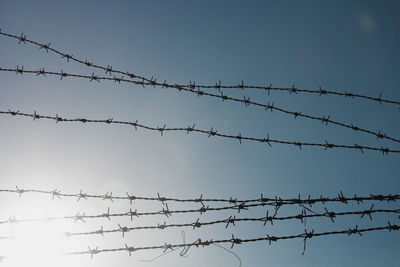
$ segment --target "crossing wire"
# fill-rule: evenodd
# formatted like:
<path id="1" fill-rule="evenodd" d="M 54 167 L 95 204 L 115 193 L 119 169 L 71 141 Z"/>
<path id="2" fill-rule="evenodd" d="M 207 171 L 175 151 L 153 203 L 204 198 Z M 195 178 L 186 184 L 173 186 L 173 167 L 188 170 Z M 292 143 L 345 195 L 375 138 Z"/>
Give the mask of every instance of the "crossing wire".
<path id="1" fill-rule="evenodd" d="M 341 127 L 347 128 L 352 130 L 369 134 L 374 136 L 378 139 L 385 139 L 400 143 L 400 139 L 389 136 L 387 133 L 381 133 L 381 131 L 374 131 L 362 128 L 353 124 L 348 124 L 333 120 L 332 120 L 330 115 L 320 117 L 313 115 L 309 115 L 298 111 L 294 112 L 277 106 L 274 102 L 271 104 L 264 104 L 253 101 L 251 101 L 249 97 L 244 96 L 243 99 L 227 96 L 222 93 L 219 95 L 203 91 L 194 87 L 190 88 L 182 88 L 170 87 L 166 84 L 162 84 L 163 88 L 174 88 L 180 91 L 184 91 L 192 93 L 198 96 L 207 96 L 220 99 L 224 102 L 226 100 L 243 103 L 247 107 L 251 105 L 263 108 L 265 110 L 276 111 L 293 116 L 295 119 L 298 117 L 319 121 L 326 125 L 331 124 Z M 117 82 L 125 82 L 140 85 L 155 85 L 146 81 L 135 81 L 127 79 L 114 77 L 101 77 L 94 74 L 88 75 L 66 73 L 61 70 L 61 72 L 45 71 L 44 68 L 37 70 L 24 70 L 23 65 L 20 69 L 18 65 L 17 68 L 4 68 L 0 67 L 0 71 L 7 72 L 14 72 L 21 75 L 25 73 L 45 76 L 48 75 L 52 75 L 59 76 L 61 80 L 66 77 L 82 78 L 87 80 L 100 82 L 101 80 L 105 80 Z"/>
<path id="2" fill-rule="evenodd" d="M 167 84 L 166 82 L 162 83 L 157 82 L 154 78 L 148 78 L 131 73 L 114 69 L 109 65 L 106 67 L 94 64 L 87 60 L 83 61 L 83 60 L 63 52 L 52 47 L 50 47 L 51 43 L 45 44 L 27 39 L 23 33 L 19 36 L 3 32 L 0 31 L 0 35 L 18 40 L 19 43 L 29 43 L 34 45 L 47 52 L 50 51 L 64 58 L 69 62 L 70 60 L 84 65 L 90 67 L 105 71 L 105 73 L 112 73 L 129 76 L 132 79 L 138 79 L 153 85 L 157 86 L 181 88 L 191 88 L 195 87 L 199 89 L 215 89 L 219 91 L 222 89 L 254 89 L 266 91 L 269 95 L 271 91 L 284 91 L 289 92 L 289 94 L 305 93 L 318 94 L 319 96 L 324 95 L 334 95 L 354 98 L 358 98 L 381 103 L 379 104 L 386 103 L 400 106 L 400 101 L 398 101 L 387 99 L 383 99 L 381 94 L 377 97 L 358 94 L 346 91 L 342 92 L 327 90 L 324 89 L 320 86 L 319 90 L 303 89 L 296 88 L 295 85 L 287 88 L 278 87 L 274 87 L 270 84 L 265 86 L 261 86 L 245 85 L 243 80 L 241 84 L 235 85 L 222 85 L 220 81 L 214 85 L 202 85 L 190 82 L 189 84 Z"/>

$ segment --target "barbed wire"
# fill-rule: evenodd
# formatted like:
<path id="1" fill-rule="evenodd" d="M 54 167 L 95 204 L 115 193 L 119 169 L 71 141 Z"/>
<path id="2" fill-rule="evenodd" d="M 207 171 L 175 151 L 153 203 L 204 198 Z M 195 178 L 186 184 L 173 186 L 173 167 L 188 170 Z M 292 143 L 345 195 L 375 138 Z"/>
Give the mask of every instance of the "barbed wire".
<path id="1" fill-rule="evenodd" d="M 379 130 L 378 132 L 362 128 L 353 124 L 348 124 L 333 120 L 332 120 L 330 115 L 319 117 L 314 115 L 310 115 L 300 112 L 287 110 L 277 106 L 274 102 L 271 104 L 264 104 L 253 101 L 251 101 L 249 97 L 244 96 L 243 99 L 231 97 L 223 94 L 222 91 L 220 95 L 206 92 L 199 89 L 195 91 L 195 88 L 181 88 L 169 87 L 166 83 L 163 88 L 173 88 L 196 94 L 198 96 L 206 96 L 223 99 L 221 101 L 229 100 L 235 102 L 244 103 L 246 107 L 252 105 L 264 108 L 264 110 L 277 111 L 294 116 L 294 118 L 301 117 L 313 120 L 319 121 L 326 125 L 331 124 L 350 129 L 354 131 L 363 132 L 374 136 L 378 139 L 385 139 L 400 143 L 400 139 L 389 136 L 387 133 L 383 133 Z M 61 72 L 47 71 L 42 68 L 38 70 L 24 70 L 23 65 L 20 69 L 17 64 L 17 68 L 0 68 L 0 71 L 7 72 L 14 72 L 17 74 L 22 74 L 26 73 L 46 76 L 47 75 L 51 75 L 60 76 L 61 80 L 66 77 L 81 78 L 99 82 L 103 80 L 113 81 L 118 83 L 123 82 L 132 83 L 138 85 L 153 85 L 152 83 L 145 81 L 134 81 L 122 78 L 112 77 L 101 77 L 94 74 L 90 75 L 92 76 L 86 75 L 66 73 L 61 70 Z"/>
<path id="2" fill-rule="evenodd" d="M 105 74 L 116 74 L 125 75 L 133 79 L 140 79 L 148 85 L 167 87 L 173 87 L 178 89 L 183 88 L 213 89 L 220 91 L 222 89 L 254 89 L 266 91 L 269 95 L 271 91 L 284 91 L 289 92 L 289 94 L 305 93 L 318 94 L 319 96 L 324 95 L 334 95 L 354 98 L 358 98 L 377 102 L 381 104 L 384 103 L 392 104 L 400 106 L 400 101 L 396 101 L 382 98 L 382 93 L 380 93 L 379 97 L 375 97 L 347 92 L 340 92 L 323 89 L 320 85 L 319 90 L 303 89 L 296 88 L 295 85 L 286 88 L 278 87 L 272 87 L 272 84 L 264 86 L 245 85 L 243 81 L 237 85 L 222 85 L 220 81 L 214 85 L 202 85 L 190 82 L 189 84 L 169 84 L 165 82 L 163 83 L 156 82 L 156 79 L 152 78 L 148 78 L 131 73 L 114 69 L 109 65 L 106 67 L 94 64 L 87 60 L 84 61 L 73 56 L 62 52 L 54 48 L 50 47 L 51 43 L 45 44 L 40 43 L 27 39 L 25 34 L 22 33 L 20 36 L 2 32 L 0 31 L 0 35 L 12 38 L 17 39 L 19 44 L 24 43 L 30 43 L 48 52 L 49 51 L 53 52 L 59 55 L 63 58 L 66 58 L 68 63 L 70 60 L 84 65 L 90 67 L 105 71 Z"/>
<path id="3" fill-rule="evenodd" d="M 78 236 L 99 235 L 104 236 L 104 234 L 115 233 L 122 233 L 122 237 L 125 237 L 125 234 L 131 231 L 140 230 L 149 230 L 156 229 L 163 230 L 167 228 L 182 228 L 189 227 L 194 229 L 217 224 L 225 224 L 225 229 L 230 226 L 236 226 L 236 222 L 262 222 L 264 226 L 269 222 L 272 226 L 275 221 L 279 221 L 298 220 L 305 224 L 307 218 L 325 217 L 329 218 L 334 223 L 336 217 L 350 215 L 361 215 L 360 218 L 367 217 L 372 221 L 372 214 L 377 213 L 393 213 L 398 214 L 400 213 L 400 209 L 373 209 L 374 205 L 373 205 L 368 209 L 356 211 L 337 212 L 333 211 L 328 211 L 325 207 L 325 212 L 321 213 L 315 213 L 307 214 L 307 209 L 303 209 L 300 214 L 281 217 L 276 216 L 276 213 L 270 217 L 268 211 L 265 217 L 251 218 L 236 218 L 236 216 L 229 216 L 229 218 L 218 220 L 205 222 L 201 222 L 199 217 L 195 222 L 190 223 L 172 224 L 168 224 L 164 223 L 150 226 L 138 226 L 134 227 L 122 226 L 118 223 L 118 228 L 114 229 L 104 230 L 102 225 L 99 230 L 80 232 L 64 232 L 65 236 L 69 237 Z"/>
<path id="4" fill-rule="evenodd" d="M 136 208 L 134 211 L 131 207 L 128 212 L 114 213 L 110 213 L 110 208 L 107 209 L 107 212 L 93 215 L 88 215 L 84 212 L 75 215 L 65 216 L 47 216 L 43 218 L 22 219 L 18 219 L 14 216 L 10 216 L 9 219 L 0 221 L 0 224 L 13 224 L 22 223 L 39 222 L 61 220 L 72 220 L 76 222 L 85 222 L 86 219 L 104 218 L 109 220 L 113 217 L 130 217 L 131 221 L 132 221 L 134 217 L 147 216 L 162 215 L 168 218 L 174 214 L 179 214 L 198 213 L 202 214 L 209 211 L 235 210 L 239 213 L 243 210 L 247 210 L 253 207 L 274 206 L 274 204 L 262 203 L 248 204 L 242 203 L 238 205 L 234 205 L 219 207 L 202 206 L 196 209 L 192 209 L 170 210 L 167 203 L 165 203 L 165 207 L 158 211 L 142 212 L 138 212 Z M 280 208 L 276 208 L 277 211 Z"/>
<path id="5" fill-rule="evenodd" d="M 76 222 L 85 222 L 86 219 L 90 219 L 101 218 L 111 220 L 112 217 L 129 217 L 132 222 L 134 217 L 162 215 L 168 218 L 174 214 L 200 213 L 200 215 L 209 211 L 235 210 L 239 213 L 243 210 L 247 210 L 254 207 L 266 207 L 264 206 L 274 207 L 275 210 L 274 217 L 281 207 L 287 205 L 299 205 L 304 211 L 307 210 L 313 213 L 306 205 L 307 205 L 311 208 L 313 204 L 318 203 L 324 204 L 328 202 L 334 202 L 347 204 L 351 201 L 356 201 L 358 205 L 364 201 L 379 201 L 396 202 L 399 198 L 398 194 L 394 196 L 390 195 L 386 196 L 380 195 L 372 195 L 369 197 L 359 197 L 355 196 L 352 198 L 344 198 L 342 191 L 337 198 L 328 198 L 312 199 L 311 198 L 302 200 L 300 199 L 288 199 L 284 200 L 280 198 L 268 201 L 262 201 L 259 203 L 237 203 L 236 200 L 232 202 L 234 205 L 215 207 L 206 206 L 202 203 L 201 207 L 193 209 L 170 210 L 167 203 L 165 201 L 163 208 L 157 211 L 139 212 L 130 208 L 128 212 L 114 213 L 110 213 L 110 208 L 107 209 L 107 212 L 93 215 L 88 215 L 84 212 L 68 216 L 47 216 L 43 218 L 25 219 L 18 219 L 14 216 L 10 216 L 8 220 L 1 220 L 0 224 L 11 224 L 35 222 L 61 220 L 72 220 Z"/>
<path id="6" fill-rule="evenodd" d="M 377 151 L 387 155 L 390 153 L 400 153 L 400 150 L 395 150 L 388 147 L 378 147 L 359 145 L 358 144 L 350 145 L 328 143 L 327 139 L 324 143 L 315 143 L 307 142 L 289 141 L 270 138 L 269 134 L 267 134 L 266 138 L 261 138 L 242 136 L 240 132 L 237 135 L 221 134 L 216 129 L 212 128 L 208 130 L 199 129 L 195 128 L 195 124 L 184 128 L 167 128 L 165 123 L 161 128 L 160 126 L 154 127 L 138 123 L 138 119 L 134 122 L 130 121 L 123 121 L 115 120 L 111 118 L 107 119 L 98 119 L 76 118 L 75 119 L 62 117 L 57 114 L 55 116 L 45 115 L 41 115 L 36 112 L 30 114 L 17 111 L 13 111 L 9 109 L 8 111 L 0 111 L 0 115 L 20 116 L 33 118 L 33 120 L 43 119 L 56 121 L 57 122 L 70 122 L 93 123 L 114 124 L 125 125 L 133 127 L 137 130 L 139 128 L 159 132 L 163 136 L 164 132 L 171 131 L 184 132 L 188 133 L 195 132 L 215 137 L 215 136 L 230 139 L 238 140 L 241 145 L 244 140 L 268 144 L 271 148 L 272 147 L 271 143 L 276 143 L 295 146 L 301 150 L 304 147 L 320 147 L 326 150 L 335 148 L 339 148 L 357 150 L 364 154 L 364 150 Z"/>
<path id="7" fill-rule="evenodd" d="M 359 229 L 357 225 L 355 227 L 344 230 L 332 231 L 316 233 L 314 230 L 308 231 L 305 228 L 304 232 L 296 235 L 274 236 L 267 235 L 262 237 L 246 239 L 237 238 L 232 233 L 232 238 L 226 239 L 214 240 L 212 239 L 204 241 L 200 238 L 191 243 L 170 244 L 166 243 L 162 245 L 148 246 L 138 247 L 125 245 L 125 247 L 116 248 L 100 249 L 97 247 L 92 250 L 89 246 L 87 251 L 74 251 L 65 253 L 65 255 L 80 255 L 89 254 L 92 259 L 94 255 L 107 252 L 119 252 L 126 251 L 131 256 L 133 252 L 144 250 L 162 250 L 165 252 L 178 248 L 205 247 L 214 244 L 231 244 L 231 249 L 236 245 L 255 242 L 266 241 L 270 244 L 281 240 L 296 239 L 303 239 L 304 243 L 303 252 L 304 255 L 307 240 L 316 237 L 335 235 L 346 235 L 350 236 L 359 234 L 361 237 L 363 233 L 375 231 L 389 230 L 389 232 L 400 230 L 400 226 L 387 221 L 387 226 L 384 226 Z"/>
<path id="8" fill-rule="evenodd" d="M 237 197 L 223 198 L 204 198 L 202 193 L 199 198 L 187 198 L 185 199 L 173 197 L 169 197 L 161 196 L 159 192 L 156 197 L 144 196 L 139 196 L 126 192 L 126 196 L 116 196 L 111 192 L 107 192 L 104 194 L 88 194 L 82 190 L 78 193 L 64 193 L 57 189 L 51 190 L 26 189 L 16 185 L 15 189 L 0 189 L 0 193 L 7 193 L 16 194 L 20 196 L 31 193 L 50 195 L 53 201 L 55 198 L 60 199 L 63 197 L 74 198 L 78 201 L 83 200 L 87 200 L 91 198 L 107 201 L 122 200 L 128 200 L 132 206 L 134 200 L 157 201 L 164 205 L 167 202 L 185 202 L 200 203 L 203 207 L 205 202 L 219 202 L 232 204 L 258 202 L 267 205 L 274 204 L 274 206 L 288 205 L 290 204 L 309 205 L 311 206 L 316 203 L 340 202 L 346 204 L 351 201 L 355 201 L 360 204 L 364 201 L 380 201 L 395 202 L 400 199 L 400 194 L 392 194 L 384 195 L 380 194 L 376 195 L 372 194 L 368 196 L 357 196 L 355 193 L 354 197 L 345 197 L 341 190 L 336 197 L 325 197 L 321 194 L 319 198 L 312 197 L 309 194 L 307 198 L 301 198 L 301 194 L 298 194 L 297 198 L 284 198 L 275 196 L 273 197 L 266 197 L 261 193 L 259 198 L 247 199 L 238 199 Z"/>

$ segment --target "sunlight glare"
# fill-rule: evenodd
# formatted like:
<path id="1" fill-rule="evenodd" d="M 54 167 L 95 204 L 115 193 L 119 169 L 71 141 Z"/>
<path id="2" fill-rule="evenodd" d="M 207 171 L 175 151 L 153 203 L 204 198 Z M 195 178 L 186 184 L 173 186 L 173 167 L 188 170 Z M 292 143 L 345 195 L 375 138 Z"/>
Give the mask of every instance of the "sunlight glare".
<path id="1" fill-rule="evenodd" d="M 60 228 L 55 222 L 42 223 L 35 223 L 17 224 L 13 226 L 13 233 L 14 239 L 10 241 L 10 244 L 7 249 L 7 253 L 10 257 L 9 266 L 25 266 L 30 265 L 46 267 L 55 265 L 59 266 L 62 259 L 67 240 Z"/>

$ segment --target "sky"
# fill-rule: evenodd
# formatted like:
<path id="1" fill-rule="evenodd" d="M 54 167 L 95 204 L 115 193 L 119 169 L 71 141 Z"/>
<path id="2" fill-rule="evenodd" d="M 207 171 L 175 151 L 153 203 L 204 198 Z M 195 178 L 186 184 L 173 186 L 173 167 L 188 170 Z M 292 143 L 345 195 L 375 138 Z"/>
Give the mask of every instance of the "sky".
<path id="1" fill-rule="evenodd" d="M 225 85 L 246 84 L 307 89 L 345 91 L 399 101 L 400 37 L 399 3 L 395 1 L 65 1 L 20 1 L 2 0 L 0 4 L 0 27 L 3 32 L 18 35 L 25 33 L 27 38 L 42 43 L 51 43 L 51 47 L 98 64 L 173 83 L 214 84 L 220 80 Z M 173 132 L 159 133 L 125 126 L 98 124 L 60 123 L 1 115 L 0 120 L 0 189 L 26 188 L 102 194 L 125 195 L 125 191 L 144 196 L 164 195 L 185 198 L 196 197 L 245 198 L 269 197 L 326 196 L 335 197 L 341 191 L 346 195 L 399 194 L 399 155 L 368 151 L 314 148 L 289 146 L 232 140 L 193 133 Z M 261 108 L 168 89 L 78 79 L 0 72 L 0 109 L 59 116 L 135 121 L 154 126 L 186 127 L 195 123 L 198 128 L 208 130 L 212 127 L 222 133 L 264 138 L 268 132 L 271 138 L 309 142 L 366 145 L 399 149 L 398 143 L 333 125 L 265 110 Z M 246 244 L 232 248 L 246 266 L 378 266 L 384 261 L 386 266 L 397 266 L 399 232 L 380 231 L 359 236 L 334 236 L 309 240 L 303 257 L 303 240 L 284 240 L 270 246 L 265 242 Z M 268 95 L 263 91 L 227 89 L 224 93 L 243 99 L 243 95 L 261 103 L 273 103 L 282 108 L 317 116 L 331 115 L 331 119 L 400 137 L 399 106 L 346 97 L 274 92 Z M 237 258 L 217 247 L 190 250 L 187 257 L 180 257 L 176 251 L 150 263 L 139 260 L 153 258 L 163 251 L 143 252 L 129 257 L 128 253 L 108 253 L 96 255 L 92 261 L 88 255 L 56 259 L 59 264 L 82 266 L 136 265 L 141 266 L 238 266 Z M 131 207 L 129 203 L 115 201 L 54 199 L 41 195 L 19 196 L 0 193 L 0 220 L 6 220 L 12 215 L 22 218 L 83 213 L 104 213 L 108 207 L 115 211 L 125 211 Z M 0 36 L 0 67 L 32 69 L 105 76 L 103 72 L 64 59 L 29 44 L 18 44 L 17 40 Z M 50 239 L 57 234 L 42 234 L 49 250 L 54 243 L 75 250 L 86 250 L 88 246 L 105 248 L 118 247 L 128 244 L 147 245 L 182 242 L 180 229 L 165 231 L 138 231 L 123 238 L 118 234 L 102 238 Z M 292 221 L 265 227 L 258 223 L 240 223 L 234 228 L 218 226 L 186 231 L 186 239 L 230 238 L 232 233 L 244 238 L 260 237 L 267 234 L 286 235 L 303 233 L 305 225 Z M 0 225 L 0 237 L 10 232 L 43 233 L 68 229 L 115 227 L 119 222 L 129 225 L 162 223 L 167 218 L 154 217 L 132 222 L 128 220 L 95 221 L 84 224 L 69 222 L 47 226 L 42 224 L 23 227 Z M 350 215 L 332 224 L 328 218 L 307 221 L 307 229 L 323 231 L 386 225 L 387 220 L 399 224 L 398 215 L 376 215 L 373 220 Z M 21 248 L 18 241 L 0 240 L 0 255 L 10 248 L 7 242 L 16 242 L 14 252 L 25 260 L 32 256 L 27 253 L 42 237 L 35 236 L 28 247 Z M 143 211 L 161 208 L 157 203 L 137 202 L 135 208 Z M 196 215 L 172 215 L 171 222 L 194 222 Z M 331 209 L 341 210 L 370 208 L 370 203 L 363 206 L 331 205 Z M 229 217 L 233 212 L 205 214 L 204 220 Z M 265 215 L 266 207 L 244 212 L 241 216 Z M 375 203 L 376 208 L 398 208 L 392 203 Z M 3 266 L 19 266 L 10 259 Z M 282 213 L 299 213 L 295 207 Z M 177 203 L 169 203 L 170 208 L 181 208 Z"/>

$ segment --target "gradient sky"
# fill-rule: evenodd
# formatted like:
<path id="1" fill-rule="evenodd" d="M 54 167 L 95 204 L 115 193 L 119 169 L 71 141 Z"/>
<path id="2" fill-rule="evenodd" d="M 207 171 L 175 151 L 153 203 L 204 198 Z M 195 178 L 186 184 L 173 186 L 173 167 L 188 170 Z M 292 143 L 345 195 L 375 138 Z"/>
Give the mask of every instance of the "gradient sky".
<path id="1" fill-rule="evenodd" d="M 219 80 L 224 84 L 254 84 L 317 89 L 321 86 L 327 90 L 346 91 L 368 95 L 400 100 L 400 53 L 400 6 L 398 1 L 80 1 L 21 1 L 2 0 L 0 4 L 0 27 L 4 32 L 19 35 L 23 32 L 27 37 L 83 59 L 88 59 L 98 64 L 172 82 L 214 84 Z M 126 190 L 137 195 L 191 197 L 223 197 L 256 198 L 262 193 L 266 196 L 295 197 L 299 194 L 318 197 L 322 194 L 334 197 L 341 189 L 345 195 L 361 195 L 399 193 L 399 155 L 336 149 L 328 152 L 318 148 L 299 148 L 276 144 L 270 148 L 262 144 L 229 140 L 204 135 L 168 132 L 161 137 L 159 133 L 119 126 L 71 123 L 58 123 L 0 116 L 0 188 L 25 187 L 76 192 L 125 194 Z M 63 116 L 136 121 L 155 126 L 186 127 L 193 124 L 207 130 L 213 127 L 222 133 L 246 135 L 263 138 L 268 132 L 271 138 L 323 143 L 326 139 L 333 143 L 399 147 L 395 142 L 378 140 L 373 136 L 330 125 L 243 105 L 176 91 L 108 82 L 97 83 L 73 78 L 41 77 L 1 72 L 0 77 L 0 109 Z M 263 242 L 234 247 L 244 266 L 379 266 L 397 266 L 400 259 L 398 248 L 399 233 L 377 232 L 358 237 L 336 236 L 309 240 L 305 256 L 301 255 L 303 244 L 302 240 L 284 241 L 269 246 Z M 249 90 L 226 93 L 242 98 L 244 94 L 261 103 L 273 102 L 283 108 L 319 116 L 331 114 L 332 119 L 376 131 L 380 130 L 396 138 L 400 136 L 399 110 L 397 106 L 335 96 L 323 96 L 274 92 L 269 95 Z M 113 263 L 122 266 L 236 266 L 236 259 L 218 247 L 191 249 L 186 259 L 172 253 L 152 263 L 139 262 L 159 255 L 158 251 L 130 257 L 124 253 L 99 255 L 91 261 L 89 256 L 71 259 L 76 266 L 108 266 Z M 74 200 L 48 201 L 48 197 L 39 196 L 18 200 L 17 196 L 1 195 L 1 220 L 15 214 L 27 217 L 48 212 L 74 214 L 79 211 L 104 212 L 108 206 L 117 211 L 129 209 L 129 204 L 90 201 L 78 203 Z M 0 67 L 9 68 L 23 65 L 25 69 L 40 69 L 87 74 L 105 74 L 44 52 L 31 45 L 19 45 L 16 40 L 0 36 Z M 267 227 L 249 223 L 225 230 L 223 226 L 187 232 L 187 239 L 227 237 L 234 233 L 244 238 L 263 236 L 267 233 L 287 235 L 302 233 L 305 227 L 296 221 Z M 179 229 L 163 233 L 140 232 L 131 234 L 123 240 L 119 236 L 109 239 L 80 239 L 73 245 L 84 251 L 88 246 L 119 247 L 129 242 L 140 245 L 161 244 L 181 241 Z M 363 227 L 385 224 L 387 219 L 400 224 L 396 216 L 377 215 L 373 222 L 355 217 L 342 219 L 333 225 L 328 219 L 309 221 L 308 228 L 318 231 L 346 229 L 356 224 Z M 174 216 L 176 221 L 196 221 L 194 217 Z M 150 224 L 163 222 L 165 218 L 152 219 L 143 221 Z M 0 256 L 5 247 L 6 241 L 0 241 Z M 138 210 L 152 209 L 145 202 Z M 218 214 L 209 214 L 210 219 L 225 217 Z M 0 225 L 1 233 L 6 233 L 10 228 Z M 376 207 L 396 207 L 377 202 Z M 265 208 L 253 213 L 265 216 Z M 338 204 L 337 210 L 346 209 Z"/>

